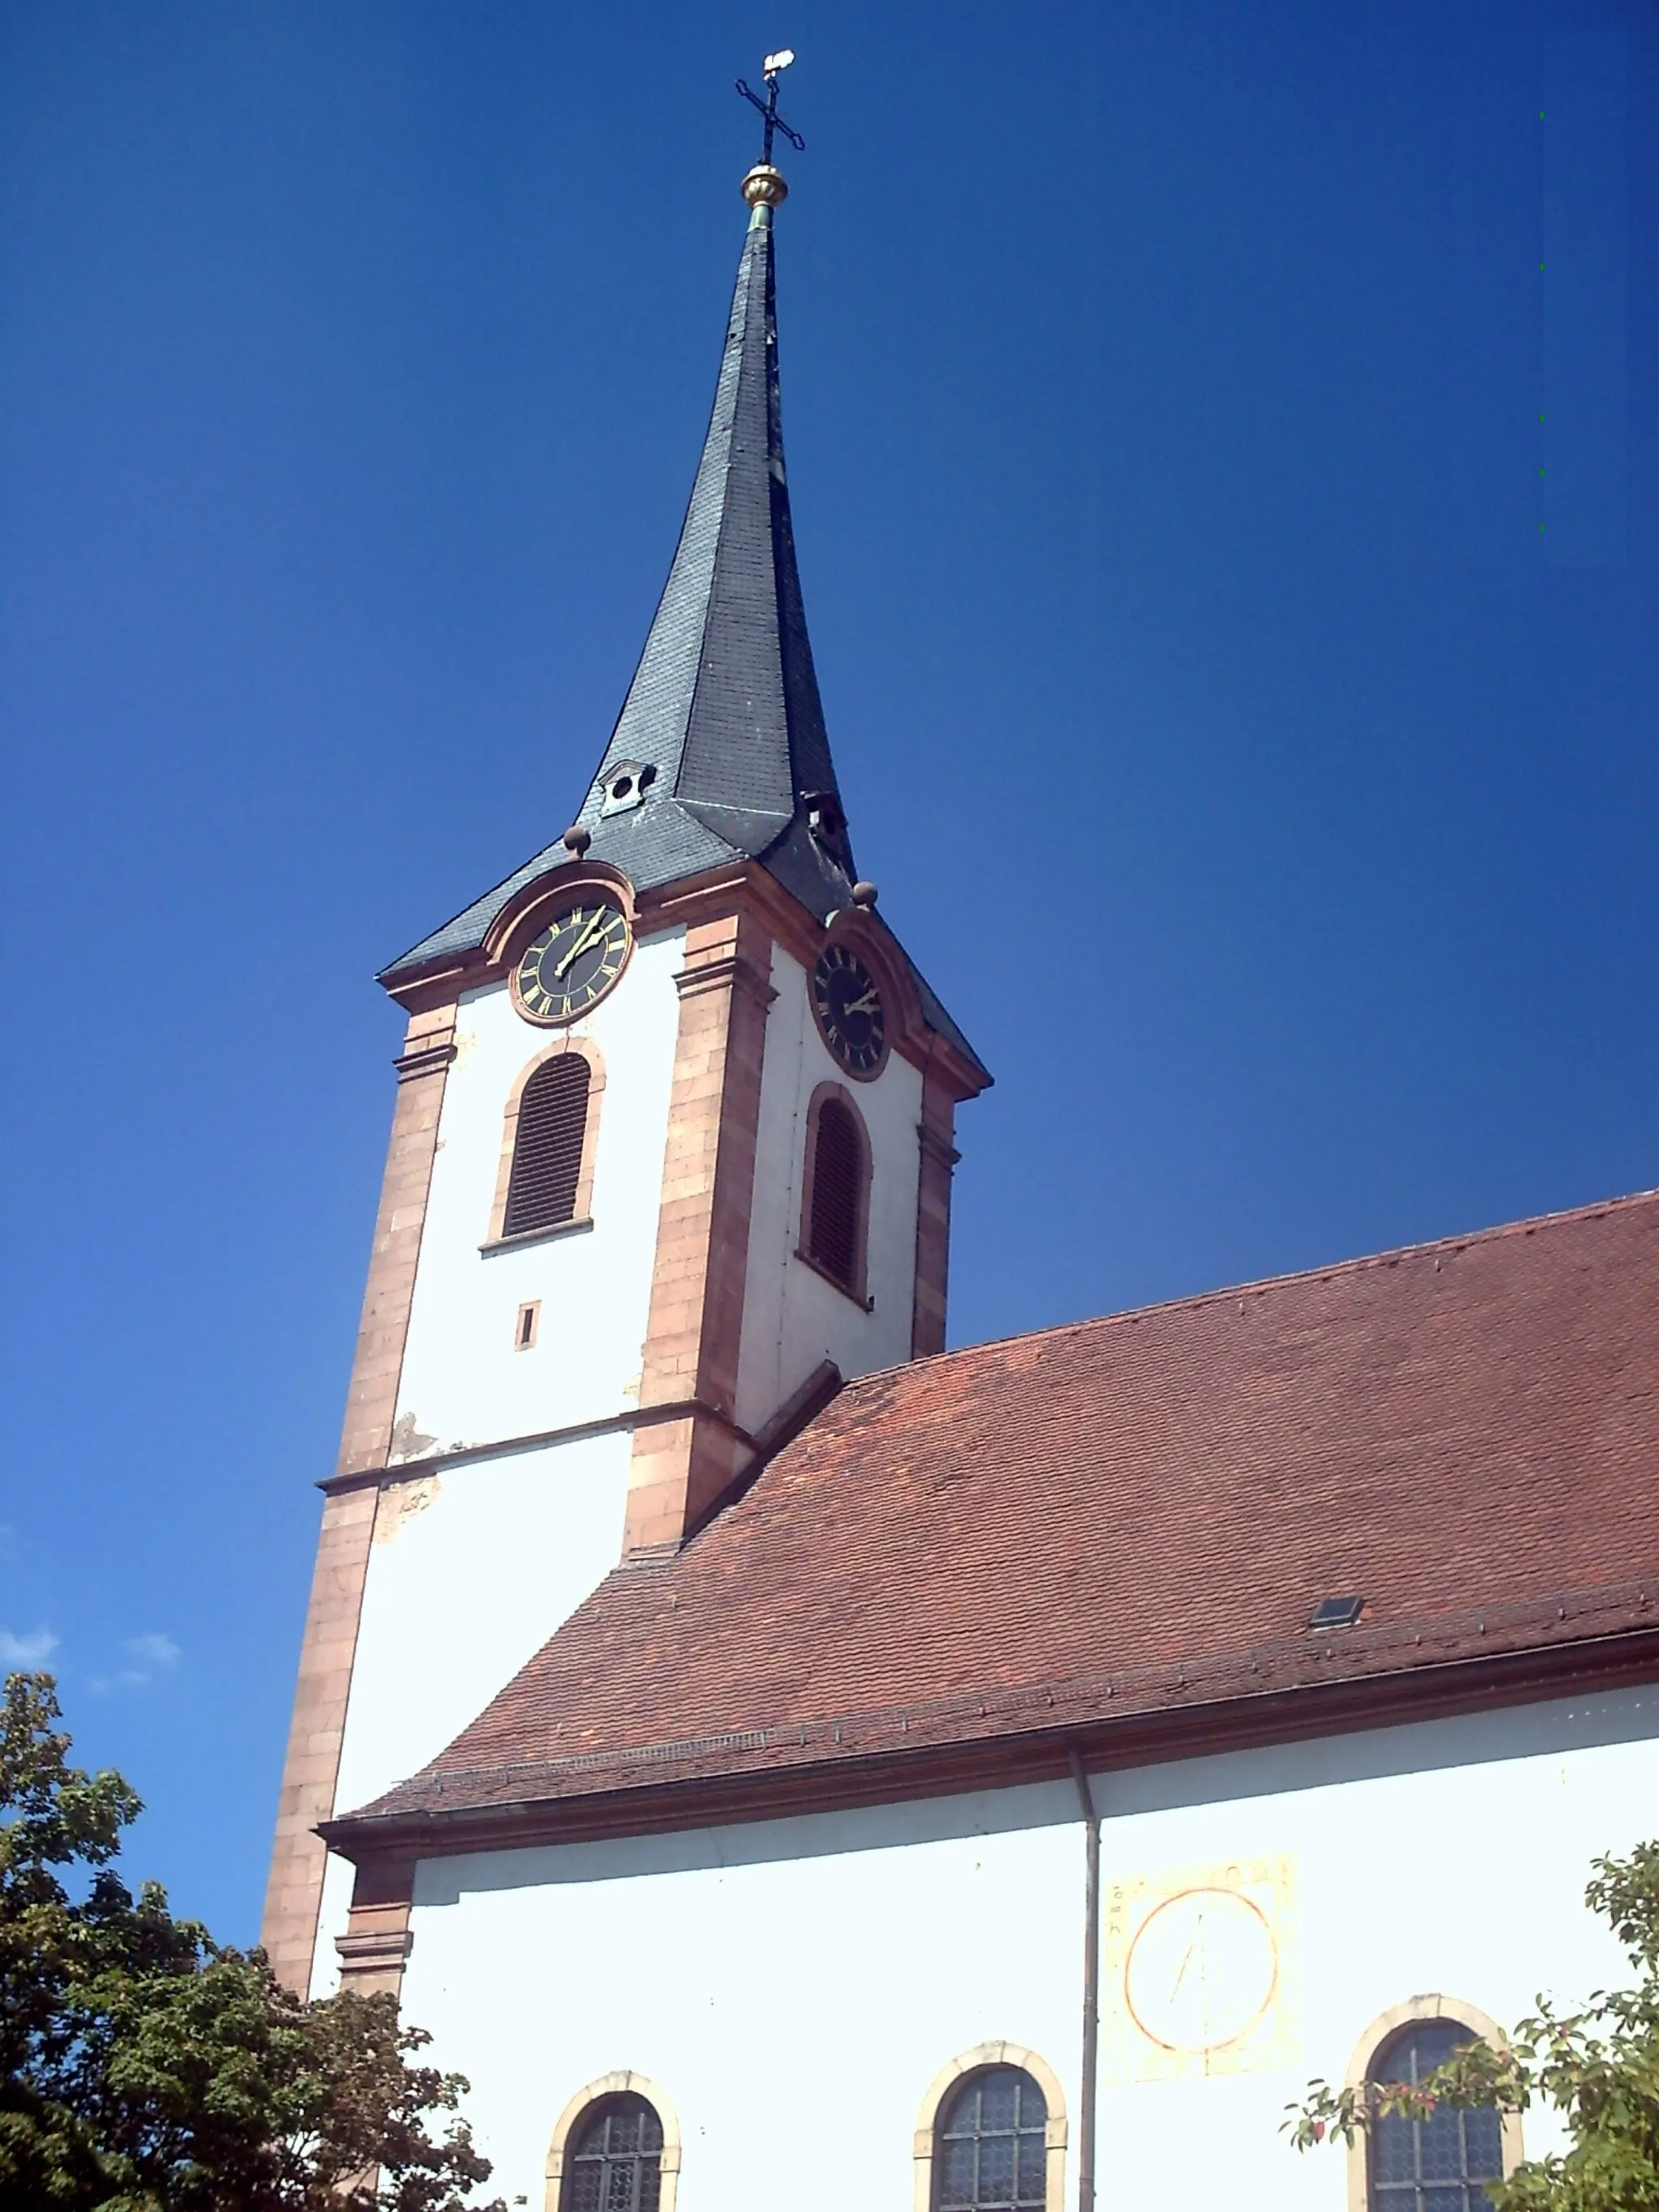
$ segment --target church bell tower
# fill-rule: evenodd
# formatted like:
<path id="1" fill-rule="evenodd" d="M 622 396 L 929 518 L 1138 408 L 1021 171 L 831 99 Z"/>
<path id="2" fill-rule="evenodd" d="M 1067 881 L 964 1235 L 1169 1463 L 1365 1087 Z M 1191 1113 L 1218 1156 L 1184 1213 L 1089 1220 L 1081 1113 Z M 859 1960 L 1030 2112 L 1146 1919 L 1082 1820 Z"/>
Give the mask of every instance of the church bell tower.
<path id="1" fill-rule="evenodd" d="M 328 1855 L 314 1828 L 419 1770 L 472 1719 L 605 1575 L 689 1543 L 848 1377 L 943 1349 L 954 1108 L 990 1079 L 858 880 L 804 618 L 781 440 L 774 290 L 774 221 L 787 187 L 769 156 L 743 180 L 749 216 L 708 431 L 668 580 L 613 734 L 570 829 L 392 964 L 379 978 L 409 1019 L 337 1471 L 328 1480 L 277 1826 L 264 1935 L 276 1969 L 297 1989 L 330 1988 L 343 1954 L 384 1939 L 344 1931 L 351 1869 Z"/>

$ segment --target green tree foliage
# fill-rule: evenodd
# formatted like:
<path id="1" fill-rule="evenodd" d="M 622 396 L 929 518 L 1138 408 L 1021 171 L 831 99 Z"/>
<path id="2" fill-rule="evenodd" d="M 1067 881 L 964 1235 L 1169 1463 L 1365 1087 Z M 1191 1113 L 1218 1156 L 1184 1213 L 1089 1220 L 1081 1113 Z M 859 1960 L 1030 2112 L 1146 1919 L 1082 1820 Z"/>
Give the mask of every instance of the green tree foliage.
<path id="1" fill-rule="evenodd" d="M 51 1676 L 12 1674 L 0 1702 L 0 2208 L 46 2212 L 457 2212 L 489 2172 L 458 2110 L 465 2081 L 410 2062 L 429 2039 L 400 2025 L 390 1995 L 303 2002 L 277 1984 L 263 1955 L 218 1946 L 200 1923 L 172 1917 L 163 1889 L 147 1882 L 134 1897 L 114 1870 L 123 1834 L 142 1807 L 120 1776 L 73 1768 Z"/>
<path id="2" fill-rule="evenodd" d="M 1589 1908 L 1607 1918 L 1631 1960 L 1637 1978 L 1630 1989 L 1595 1992 L 1580 2010 L 1560 2012 L 1543 1996 L 1503 2048 L 1472 2040 L 1417 2087 L 1370 2083 L 1334 2089 L 1322 2081 L 1311 2083 L 1304 2102 L 1289 2108 L 1285 2129 L 1299 2150 L 1336 2138 L 1352 2143 L 1385 2115 L 1425 2118 L 1439 2106 L 1521 2112 L 1541 2103 L 1563 2115 L 1571 2147 L 1565 2152 L 1525 2162 L 1488 2191 L 1499 2212 L 1659 2212 L 1659 1843 L 1649 1842 L 1626 1856 L 1597 1859 L 1585 1896 Z"/>

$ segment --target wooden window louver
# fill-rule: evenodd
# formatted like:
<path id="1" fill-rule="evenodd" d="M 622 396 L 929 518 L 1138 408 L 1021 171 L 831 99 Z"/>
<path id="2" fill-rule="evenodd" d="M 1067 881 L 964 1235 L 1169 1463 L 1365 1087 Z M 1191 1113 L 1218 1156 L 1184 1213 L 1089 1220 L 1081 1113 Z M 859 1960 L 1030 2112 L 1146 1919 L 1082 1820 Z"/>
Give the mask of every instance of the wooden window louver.
<path id="1" fill-rule="evenodd" d="M 862 1135 L 852 1109 L 836 1097 L 824 1098 L 818 1113 L 812 1174 L 809 1252 L 813 1261 L 848 1289 L 855 1289 L 858 1274 L 865 1164 Z"/>
<path id="2" fill-rule="evenodd" d="M 508 1237 L 558 1225 L 574 1219 L 581 1170 L 590 1085 L 590 1064 L 578 1053 L 564 1053 L 538 1067 L 526 1083 L 520 1102 L 511 1171 L 501 1234 Z"/>

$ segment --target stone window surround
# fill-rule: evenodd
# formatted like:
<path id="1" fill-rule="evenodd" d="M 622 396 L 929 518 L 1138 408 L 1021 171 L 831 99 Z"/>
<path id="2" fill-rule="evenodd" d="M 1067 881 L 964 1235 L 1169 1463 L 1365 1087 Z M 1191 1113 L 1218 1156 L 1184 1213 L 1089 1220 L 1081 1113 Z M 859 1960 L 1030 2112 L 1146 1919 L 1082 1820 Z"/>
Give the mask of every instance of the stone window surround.
<path id="1" fill-rule="evenodd" d="M 604 1056 L 590 1040 L 563 1032 L 524 1065 L 514 1082 L 504 1109 L 502 1142 L 496 1186 L 487 1235 L 479 1249 L 485 1254 L 590 1227 L 600 1106 L 605 1084 Z M 574 1052 L 588 1062 L 590 1074 L 580 1173 L 571 1219 L 508 1238 L 503 1233 L 521 1100 L 532 1076 L 548 1061 Z"/>
<path id="2" fill-rule="evenodd" d="M 663 2146 L 660 2156 L 660 2191 L 658 2212 L 674 2212 L 681 2162 L 682 2136 L 675 2108 L 659 2085 L 641 2074 L 621 2069 L 590 2081 L 568 2101 L 556 2122 L 545 2164 L 545 2212 L 559 2212 L 567 2144 L 577 2124 L 592 2106 L 606 2097 L 631 2092 L 652 2105 L 662 2126 Z"/>
<path id="3" fill-rule="evenodd" d="M 813 1090 L 807 1109 L 800 1211 L 795 1256 L 866 1313 L 873 1310 L 874 1301 L 868 1294 L 867 1274 L 868 1237 L 873 1169 L 873 1151 L 866 1121 L 850 1091 L 836 1080 L 824 1080 Z M 860 1147 L 861 1163 L 854 1235 L 854 1263 L 852 1283 L 844 1282 L 811 1255 L 811 1224 L 819 1119 L 825 1103 L 832 1097 L 842 1104 L 852 1116 Z"/>
<path id="4" fill-rule="evenodd" d="M 940 2110 L 951 2093 L 969 2075 L 1000 2065 L 1022 2069 L 1036 2081 L 1047 2102 L 1045 2212 L 1064 2212 L 1066 2154 L 1067 2130 L 1063 2090 L 1055 2072 L 1038 2054 L 1024 2046 L 1001 2040 L 981 2043 L 951 2062 L 935 2075 L 922 2101 L 914 2141 L 914 2212 L 933 2212 L 933 2187 L 936 2133 Z"/>
<path id="5" fill-rule="evenodd" d="M 1500 2025 L 1484 2011 L 1464 2000 L 1437 1992 L 1420 1993 L 1384 2011 L 1371 2021 L 1352 2050 L 1345 2076 L 1345 2086 L 1358 2087 L 1364 2082 L 1377 2051 L 1392 2034 L 1413 2023 L 1449 2019 L 1494 2047 L 1505 2047 L 1509 2039 Z M 1346 2148 L 1346 2212 L 1369 2212 L 1369 2137 L 1363 2130 Z M 1523 2158 L 1521 2114 L 1504 2111 L 1500 2116 L 1503 2173 L 1507 2179 Z"/>

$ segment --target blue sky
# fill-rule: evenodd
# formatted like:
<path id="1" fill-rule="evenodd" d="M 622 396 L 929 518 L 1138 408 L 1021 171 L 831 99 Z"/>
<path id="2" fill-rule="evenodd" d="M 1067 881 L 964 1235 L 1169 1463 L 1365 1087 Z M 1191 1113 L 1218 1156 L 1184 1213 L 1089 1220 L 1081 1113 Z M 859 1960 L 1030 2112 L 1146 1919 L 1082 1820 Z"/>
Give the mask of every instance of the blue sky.
<path id="1" fill-rule="evenodd" d="M 398 1026 L 372 972 L 562 829 L 602 750 L 668 562 L 711 392 L 756 133 L 731 82 L 783 40 L 799 52 L 785 106 L 806 137 L 778 241 L 785 416 L 808 614 L 856 847 L 889 915 L 999 1077 L 962 1121 L 951 1334 L 963 1343 L 1659 1183 L 1656 809 L 1659 805 L 1659 18 L 1646 0 L 1124 0 L 1124 5 L 704 5 L 15 0 L 0 15 L 0 663 L 9 965 L 0 1658 L 50 1650 L 83 1754 L 121 1765 L 150 1803 L 132 1859 L 230 1939 L 255 1931 L 322 1477 L 331 1466 L 387 1126 Z"/>

